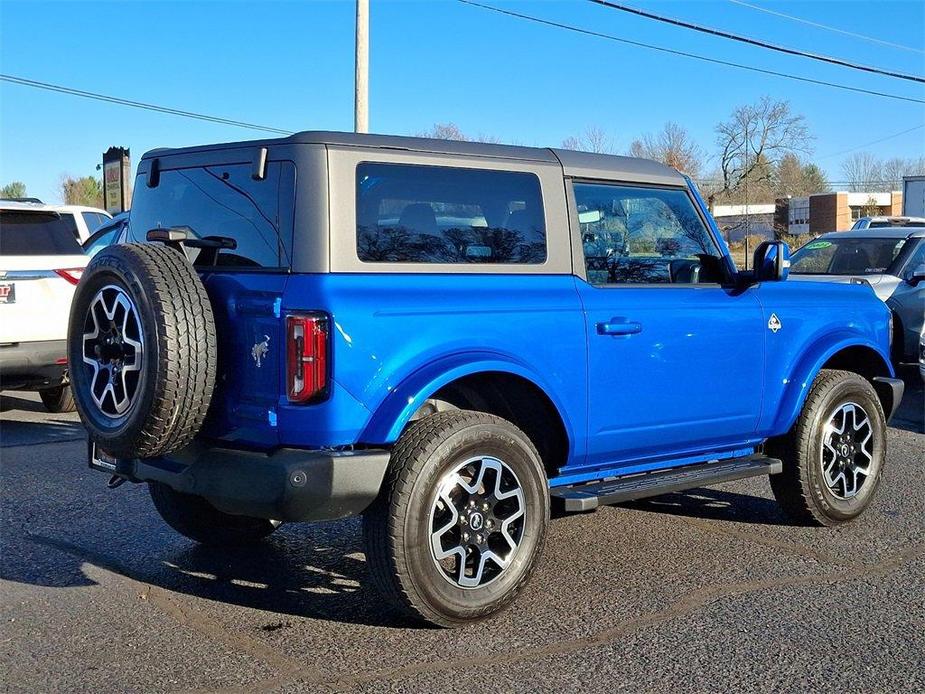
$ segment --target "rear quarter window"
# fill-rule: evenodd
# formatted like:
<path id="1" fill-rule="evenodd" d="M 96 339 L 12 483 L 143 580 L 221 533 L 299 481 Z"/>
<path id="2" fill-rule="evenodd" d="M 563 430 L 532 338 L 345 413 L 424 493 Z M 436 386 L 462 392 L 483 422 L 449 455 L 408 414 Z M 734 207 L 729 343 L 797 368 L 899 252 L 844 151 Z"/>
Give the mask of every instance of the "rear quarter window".
<path id="1" fill-rule="evenodd" d="M 1 210 L 0 215 L 0 255 L 7 256 L 78 255 L 85 253 L 76 238 L 76 225 L 73 217 L 69 215 L 58 215 L 54 213 L 7 210 Z"/>
<path id="2" fill-rule="evenodd" d="M 403 164 L 363 163 L 357 166 L 357 255 L 361 261 L 371 263 L 542 264 L 547 256 L 546 231 L 539 178 L 532 173 Z"/>
<path id="3" fill-rule="evenodd" d="M 292 223 L 295 178 L 294 165 L 288 162 L 269 162 L 264 180 L 254 180 L 252 163 L 195 167 L 161 170 L 157 186 L 148 188 L 144 174 L 137 179 L 131 213 L 130 240 L 144 241 L 148 231 L 159 228 L 188 227 L 196 237 L 219 236 L 233 238 L 238 246 L 232 250 L 223 250 L 218 257 L 218 265 L 237 268 L 287 268 L 291 265 Z"/>

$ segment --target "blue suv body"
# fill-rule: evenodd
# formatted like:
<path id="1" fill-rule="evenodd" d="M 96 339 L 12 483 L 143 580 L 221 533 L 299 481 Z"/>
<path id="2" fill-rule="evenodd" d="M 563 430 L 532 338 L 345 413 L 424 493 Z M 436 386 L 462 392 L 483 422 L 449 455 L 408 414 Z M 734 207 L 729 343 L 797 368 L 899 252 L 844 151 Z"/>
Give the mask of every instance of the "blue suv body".
<path id="1" fill-rule="evenodd" d="M 168 495 L 203 499 L 217 514 L 275 521 L 325 520 L 366 511 L 371 555 L 396 603 L 435 623 L 456 624 L 490 613 L 509 600 L 528 569 L 528 539 L 543 534 L 523 518 L 548 516 L 551 501 L 571 510 L 756 474 L 790 477 L 790 497 L 806 464 L 835 483 L 820 509 L 854 501 L 880 468 L 827 459 L 827 450 L 871 446 L 903 393 L 890 364 L 890 313 L 866 286 L 786 282 L 787 250 L 782 244 L 765 244 L 755 256 L 756 271 L 738 272 L 704 202 L 688 178 L 656 162 L 570 151 L 311 131 L 283 139 L 148 152 L 139 164 L 129 241 L 165 243 L 184 253 L 204 286 L 215 327 L 216 377 L 207 394 L 208 415 L 181 445 L 144 455 L 118 448 L 105 427 L 91 427 L 91 465 L 162 489 L 159 509 L 173 526 L 200 540 L 165 509 Z M 814 421 L 821 444 L 801 447 L 801 414 L 825 374 L 853 374 L 868 390 L 832 401 Z M 499 442 L 476 464 L 441 449 L 470 431 Z M 538 466 L 544 499 L 531 495 L 531 471 L 504 447 L 516 444 Z M 402 512 L 429 517 L 421 534 L 402 539 L 395 523 Z M 408 597 L 407 585 L 420 586 L 428 569 L 438 574 L 431 588 Z M 432 467 L 443 475 L 401 492 L 402 476 L 424 480 Z M 423 547 L 424 565 L 415 568 L 407 547 Z M 444 514 L 460 527 L 437 537 Z M 497 536 L 476 531 L 485 524 L 507 528 Z M 416 494 L 423 494 L 416 510 L 399 508 Z M 509 507 L 523 494 L 506 520 L 496 508 Z M 82 416 L 94 404 L 78 396 Z M 842 519 L 811 513 L 817 522 Z M 803 460 L 819 447 L 819 462 Z"/>

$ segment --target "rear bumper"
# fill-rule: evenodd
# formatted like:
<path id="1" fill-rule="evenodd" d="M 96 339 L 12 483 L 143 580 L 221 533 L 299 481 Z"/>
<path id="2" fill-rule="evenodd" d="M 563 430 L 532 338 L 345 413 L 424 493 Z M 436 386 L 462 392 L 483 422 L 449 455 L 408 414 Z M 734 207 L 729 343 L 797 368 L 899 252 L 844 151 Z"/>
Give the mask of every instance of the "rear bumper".
<path id="1" fill-rule="evenodd" d="M 180 492 L 201 496 L 225 513 L 286 521 L 309 521 L 337 519 L 362 513 L 378 495 L 390 457 L 387 450 L 331 451 L 280 449 L 270 454 L 209 446 L 196 443 L 180 451 L 163 458 L 118 460 L 114 473 L 137 482 L 159 481 Z"/>
<path id="2" fill-rule="evenodd" d="M 66 364 L 55 363 L 66 358 L 67 353 L 66 340 L 9 343 L 0 345 L 0 388 L 38 388 L 44 386 L 56 386 L 61 384 L 67 368 Z"/>
<path id="3" fill-rule="evenodd" d="M 889 422 L 901 403 L 904 392 L 904 383 L 901 379 L 882 377 L 875 377 L 873 380 L 874 387 L 880 399 L 883 404 L 887 422 Z"/>

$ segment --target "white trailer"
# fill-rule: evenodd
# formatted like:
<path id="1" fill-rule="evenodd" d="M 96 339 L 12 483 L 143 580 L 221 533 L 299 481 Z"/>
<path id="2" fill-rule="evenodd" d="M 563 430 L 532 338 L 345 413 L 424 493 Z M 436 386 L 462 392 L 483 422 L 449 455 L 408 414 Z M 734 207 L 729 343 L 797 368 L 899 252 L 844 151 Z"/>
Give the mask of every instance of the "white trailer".
<path id="1" fill-rule="evenodd" d="M 920 217 L 925 217 L 925 175 L 916 175 L 903 177 L 903 216 Z"/>

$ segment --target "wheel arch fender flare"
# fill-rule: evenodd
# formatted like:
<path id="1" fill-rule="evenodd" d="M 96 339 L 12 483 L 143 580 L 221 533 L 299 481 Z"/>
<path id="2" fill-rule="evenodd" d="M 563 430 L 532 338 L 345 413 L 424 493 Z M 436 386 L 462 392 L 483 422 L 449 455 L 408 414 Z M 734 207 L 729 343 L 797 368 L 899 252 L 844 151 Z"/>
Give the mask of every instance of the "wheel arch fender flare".
<path id="1" fill-rule="evenodd" d="M 777 433 L 787 432 L 793 426 L 806 400 L 813 382 L 821 370 L 838 357 L 851 351 L 864 353 L 865 357 L 870 357 L 871 362 L 866 365 L 870 375 L 864 373 L 860 373 L 870 380 L 872 376 L 884 376 L 892 378 L 895 374 L 888 355 L 883 351 L 882 347 L 860 334 L 848 331 L 842 331 L 834 335 L 830 334 L 814 342 L 805 350 L 786 379 L 781 399 L 770 426 Z"/>
<path id="2" fill-rule="evenodd" d="M 396 387 L 391 390 L 374 412 L 363 432 L 360 440 L 369 444 L 390 444 L 395 442 L 411 418 L 430 397 L 444 386 L 466 376 L 489 372 L 499 372 L 521 377 L 530 382 L 546 395 L 558 413 L 570 441 L 575 442 L 575 432 L 566 410 L 554 391 L 544 379 L 531 368 L 513 357 L 493 352 L 469 352 L 445 356 L 431 362 L 409 375 Z"/>

